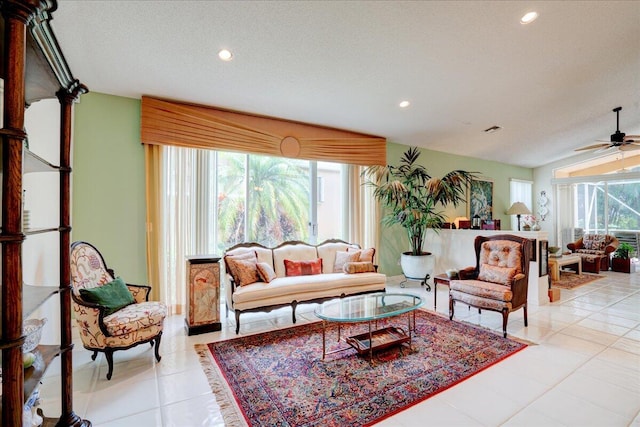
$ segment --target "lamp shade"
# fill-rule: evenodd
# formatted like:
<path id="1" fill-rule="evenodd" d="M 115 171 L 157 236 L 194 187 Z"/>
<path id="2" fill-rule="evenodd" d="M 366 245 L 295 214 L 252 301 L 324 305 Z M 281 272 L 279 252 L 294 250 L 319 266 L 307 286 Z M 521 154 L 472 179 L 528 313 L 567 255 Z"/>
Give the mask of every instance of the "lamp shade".
<path id="1" fill-rule="evenodd" d="M 514 202 L 511 207 L 507 210 L 506 214 L 509 215 L 527 215 L 531 214 L 531 212 L 524 203 L 520 202 Z"/>

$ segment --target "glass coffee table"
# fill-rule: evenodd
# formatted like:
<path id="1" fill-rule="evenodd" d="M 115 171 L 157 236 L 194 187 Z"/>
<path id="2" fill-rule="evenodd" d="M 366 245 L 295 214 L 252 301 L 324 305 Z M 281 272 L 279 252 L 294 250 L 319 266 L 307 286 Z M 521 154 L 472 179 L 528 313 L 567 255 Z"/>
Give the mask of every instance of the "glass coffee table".
<path id="1" fill-rule="evenodd" d="M 360 354 L 368 354 L 371 362 L 373 362 L 373 352 L 404 343 L 408 343 L 411 349 L 412 332 L 415 332 L 415 310 L 423 305 L 423 299 L 417 295 L 394 293 L 373 293 L 336 299 L 323 303 L 315 309 L 315 315 L 323 321 L 322 335 L 323 339 L 323 360 L 326 355 L 353 348 Z M 342 323 L 368 323 L 368 332 L 345 338 L 350 347 L 340 348 L 327 353 L 326 348 L 326 331 L 328 323 L 338 323 L 338 341 L 340 341 L 340 327 Z M 388 326 L 378 329 L 377 321 L 383 319 L 402 315 L 407 313 L 407 330 L 394 326 Z"/>

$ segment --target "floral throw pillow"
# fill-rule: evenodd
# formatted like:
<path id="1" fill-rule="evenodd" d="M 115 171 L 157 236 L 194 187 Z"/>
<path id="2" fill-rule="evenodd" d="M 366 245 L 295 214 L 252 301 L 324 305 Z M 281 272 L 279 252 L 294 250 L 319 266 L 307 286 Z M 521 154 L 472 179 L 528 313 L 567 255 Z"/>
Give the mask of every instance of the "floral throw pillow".
<path id="1" fill-rule="evenodd" d="M 261 280 L 266 283 L 270 283 L 274 279 L 277 277 L 272 267 L 268 263 L 264 262 L 258 262 L 256 265 L 258 272 L 258 274 Z"/>
<path id="2" fill-rule="evenodd" d="M 260 280 L 257 267 L 257 255 L 255 251 L 251 251 L 242 254 L 225 256 L 226 265 L 229 267 L 229 272 L 238 286 L 242 286 L 257 282 Z"/>
<path id="3" fill-rule="evenodd" d="M 311 261 L 295 261 L 284 259 L 285 271 L 286 276 L 316 275 L 322 273 L 322 260 L 323 259 L 319 258 Z"/>
<path id="4" fill-rule="evenodd" d="M 360 253 L 359 258 L 357 261 L 362 262 L 368 262 L 373 263 L 375 252 L 375 248 L 369 248 L 364 250 L 352 248 L 347 248 L 348 253 L 349 252 L 356 251 Z"/>
<path id="5" fill-rule="evenodd" d="M 334 273 L 343 272 L 344 265 L 349 262 L 354 262 L 359 261 L 360 255 L 360 251 L 350 252 L 337 251 L 334 263 Z"/>
<path id="6" fill-rule="evenodd" d="M 510 286 L 512 285 L 514 278 L 516 274 L 516 269 L 507 267 L 500 267 L 487 264 L 481 264 L 480 271 L 478 276 L 478 280 Z"/>
<path id="7" fill-rule="evenodd" d="M 370 272 L 375 272 L 375 266 L 370 262 L 349 262 L 344 264 L 344 273 L 350 274 L 354 274 Z"/>

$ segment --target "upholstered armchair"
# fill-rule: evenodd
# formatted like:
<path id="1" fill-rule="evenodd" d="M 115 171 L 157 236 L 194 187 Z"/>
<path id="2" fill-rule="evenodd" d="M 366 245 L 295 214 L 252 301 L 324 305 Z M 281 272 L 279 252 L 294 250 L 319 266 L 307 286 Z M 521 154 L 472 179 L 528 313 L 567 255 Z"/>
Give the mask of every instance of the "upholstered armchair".
<path id="1" fill-rule="evenodd" d="M 108 365 L 107 380 L 111 379 L 113 371 L 113 351 L 124 350 L 143 343 L 155 344 L 155 359 L 160 362 L 159 348 L 163 327 L 163 322 L 167 314 L 167 307 L 159 302 L 148 302 L 150 286 L 126 284 L 120 278 L 116 278 L 113 271 L 107 267 L 101 253 L 89 243 L 79 241 L 72 244 L 70 257 L 71 267 L 73 308 L 83 346 L 87 349 L 93 351 L 92 360 L 96 360 L 97 352 L 104 352 Z"/>
<path id="2" fill-rule="evenodd" d="M 609 269 L 610 255 L 615 251 L 619 244 L 618 239 L 614 236 L 606 234 L 586 234 L 576 241 L 567 245 L 567 248 L 581 257 L 582 263 L 582 270 L 588 272 L 597 273 L 601 270 L 607 271 Z"/>
<path id="3" fill-rule="evenodd" d="M 457 301 L 479 309 L 500 312 L 503 318 L 503 336 L 507 337 L 507 323 L 509 314 L 522 307 L 524 311 L 524 325 L 528 327 L 527 312 L 527 300 L 529 265 L 532 251 L 531 240 L 513 235 L 496 235 L 494 236 L 479 236 L 475 238 L 476 266 L 463 269 L 459 272 L 459 279 L 450 281 L 450 290 L 449 313 L 450 321 L 454 316 L 454 308 Z"/>

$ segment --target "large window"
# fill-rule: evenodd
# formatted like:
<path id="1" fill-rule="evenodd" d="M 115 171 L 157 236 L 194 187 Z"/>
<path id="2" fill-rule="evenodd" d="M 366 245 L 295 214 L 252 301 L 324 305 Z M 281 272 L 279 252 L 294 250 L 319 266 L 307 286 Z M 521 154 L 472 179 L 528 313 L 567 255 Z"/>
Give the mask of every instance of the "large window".
<path id="1" fill-rule="evenodd" d="M 172 147 L 168 147 L 165 159 L 166 180 L 165 187 L 167 192 L 165 212 L 169 212 L 172 217 L 182 219 L 167 228 L 172 236 L 179 234 L 173 231 L 184 223 L 193 223 L 190 227 L 198 252 L 216 253 L 221 254 L 228 248 L 238 243 L 250 241 L 260 243 L 266 246 L 274 246 L 286 240 L 298 240 L 314 243 L 331 238 L 345 238 L 343 227 L 345 211 L 343 204 L 345 165 L 326 162 L 315 162 L 277 157 Z"/>
<path id="2" fill-rule="evenodd" d="M 640 231 L 640 180 L 633 181 L 618 181 L 576 184 L 574 196 L 575 206 L 575 227 L 586 233 L 614 233 L 618 231 Z"/>

